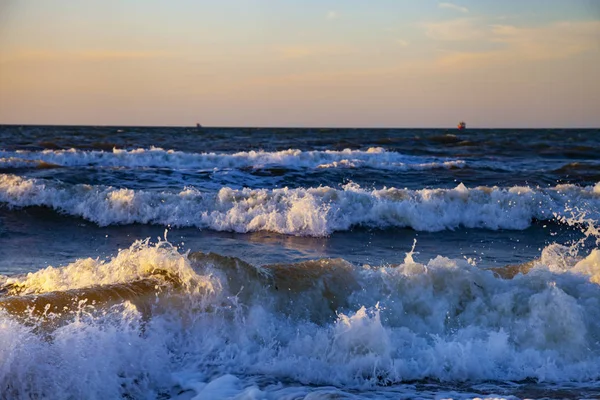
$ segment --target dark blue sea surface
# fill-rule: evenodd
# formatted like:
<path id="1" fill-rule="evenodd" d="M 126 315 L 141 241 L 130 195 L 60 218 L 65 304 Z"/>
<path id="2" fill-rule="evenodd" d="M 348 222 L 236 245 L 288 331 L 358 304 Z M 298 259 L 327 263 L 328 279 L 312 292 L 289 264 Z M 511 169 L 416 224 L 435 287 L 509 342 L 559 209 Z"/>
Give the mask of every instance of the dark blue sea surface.
<path id="1" fill-rule="evenodd" d="M 341 129 L 29 126 L 0 126 L 0 359 L 0 398 L 273 398 L 597 398 L 600 392 L 600 129 Z"/>

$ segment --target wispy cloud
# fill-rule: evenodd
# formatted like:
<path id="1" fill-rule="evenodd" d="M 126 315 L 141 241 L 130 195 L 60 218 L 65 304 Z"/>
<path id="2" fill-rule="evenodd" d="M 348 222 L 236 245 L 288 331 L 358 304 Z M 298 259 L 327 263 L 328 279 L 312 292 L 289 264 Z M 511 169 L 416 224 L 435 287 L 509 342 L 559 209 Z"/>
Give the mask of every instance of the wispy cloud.
<path id="1" fill-rule="evenodd" d="M 0 62 L 13 61 L 94 61 L 109 60 L 113 61 L 141 59 L 160 58 L 173 56 L 175 54 L 161 51 L 130 51 L 108 50 L 63 51 L 53 50 L 27 49 L 23 49 L 13 52 L 7 52 L 0 58 Z"/>
<path id="2" fill-rule="evenodd" d="M 372 80 L 377 81 L 379 85 L 388 87 L 390 79 L 396 79 L 399 77 L 415 76 L 421 74 L 432 73 L 432 64 L 418 61 L 404 63 L 401 65 L 368 67 L 366 68 L 357 67 L 346 70 L 328 71 L 305 71 L 298 73 L 291 73 L 271 75 L 266 75 L 247 81 L 247 85 L 254 86 L 288 87 L 293 86 L 301 88 L 310 87 L 315 87 L 320 88 L 327 86 L 350 87 L 354 85 L 360 85 L 367 80 Z"/>
<path id="3" fill-rule="evenodd" d="M 441 8 L 450 9 L 464 13 L 468 13 L 469 11 L 466 7 L 460 6 L 452 3 L 444 2 L 440 2 L 442 3 L 438 3 L 438 7 Z"/>
<path id="4" fill-rule="evenodd" d="M 480 43 L 494 45 L 496 49 L 485 51 L 459 51 L 447 53 L 438 61 L 445 66 L 465 66 L 478 67 L 484 65 L 512 62 L 516 60 L 522 61 L 534 61 L 560 59 L 564 59 L 591 51 L 600 52 L 600 43 L 597 39 L 600 35 L 600 21 L 581 21 L 579 22 L 561 22 L 533 28 L 527 28 L 508 25 L 488 25 L 479 29 L 482 34 L 478 39 Z"/>
<path id="5" fill-rule="evenodd" d="M 77 53 L 74 56 L 90 60 L 115 60 L 138 59 L 157 58 L 169 56 L 170 54 L 166 52 L 150 51 L 124 51 L 102 50 L 90 50 Z"/>
<path id="6" fill-rule="evenodd" d="M 484 39 L 487 34 L 485 27 L 477 21 L 471 18 L 461 18 L 452 20 L 427 23 L 423 24 L 426 30 L 426 35 L 433 39 L 443 41 L 456 41 L 479 40 Z"/>
<path id="7" fill-rule="evenodd" d="M 350 54 L 354 51 L 352 48 L 342 46 L 320 45 L 316 45 L 294 45 L 278 48 L 277 53 L 284 58 L 289 59 L 293 59 L 314 57 L 335 56 L 342 56 Z"/>
<path id="8" fill-rule="evenodd" d="M 278 52 L 285 58 L 303 58 L 313 56 L 319 53 L 318 49 L 312 48 L 308 46 L 289 46 L 279 49 Z"/>
<path id="9" fill-rule="evenodd" d="M 398 44 L 402 47 L 406 47 L 409 46 L 410 42 L 406 41 L 408 40 L 401 39 L 397 39 L 396 42 Z"/>
<path id="10" fill-rule="evenodd" d="M 62 58 L 60 53 L 47 50 L 37 49 L 18 49 L 20 50 L 4 52 L 0 55 L 0 62 L 27 61 L 48 61 Z"/>
<path id="11" fill-rule="evenodd" d="M 339 14 L 335 11 L 332 10 L 327 13 L 326 18 L 329 20 L 334 20 L 338 18 L 339 18 Z"/>
<path id="12" fill-rule="evenodd" d="M 566 58 L 574 55 L 592 50 L 600 50 L 600 42 L 598 38 L 600 34 L 600 21 L 581 21 L 577 22 L 560 22 L 536 28 L 525 28 L 506 25 L 495 25 L 491 26 L 492 41 L 504 44 L 506 47 L 517 50 L 526 58 L 533 59 L 555 59 Z"/>

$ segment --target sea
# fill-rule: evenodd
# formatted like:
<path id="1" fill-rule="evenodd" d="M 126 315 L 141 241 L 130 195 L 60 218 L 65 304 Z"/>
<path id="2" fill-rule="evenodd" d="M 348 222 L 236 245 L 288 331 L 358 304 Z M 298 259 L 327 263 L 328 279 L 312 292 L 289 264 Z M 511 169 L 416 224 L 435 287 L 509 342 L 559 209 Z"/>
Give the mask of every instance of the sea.
<path id="1" fill-rule="evenodd" d="M 367 129 L 55 126 L 0 126 L 0 399 L 244 399 L 600 399 L 600 129 Z"/>

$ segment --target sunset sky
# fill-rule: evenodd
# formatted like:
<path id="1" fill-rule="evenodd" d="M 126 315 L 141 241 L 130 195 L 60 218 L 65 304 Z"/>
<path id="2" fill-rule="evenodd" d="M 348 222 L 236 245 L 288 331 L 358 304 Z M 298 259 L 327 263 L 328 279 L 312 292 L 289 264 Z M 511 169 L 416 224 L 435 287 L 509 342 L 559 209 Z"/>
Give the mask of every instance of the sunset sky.
<path id="1" fill-rule="evenodd" d="M 451 127 L 462 119 L 477 127 L 600 127 L 600 0 L 465 0 L 450 3 L 424 0 L 350 0 L 328 1 L 244 0 L 179 1 L 133 0 L 78 1 L 0 0 L 0 123 L 128 125 L 165 125 L 260 126 L 418 127 Z"/>

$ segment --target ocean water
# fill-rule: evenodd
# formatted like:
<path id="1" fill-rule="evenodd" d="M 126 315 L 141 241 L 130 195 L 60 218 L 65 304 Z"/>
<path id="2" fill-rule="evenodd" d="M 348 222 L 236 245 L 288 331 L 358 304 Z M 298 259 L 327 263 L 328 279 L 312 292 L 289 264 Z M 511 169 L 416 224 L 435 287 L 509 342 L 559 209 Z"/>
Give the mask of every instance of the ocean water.
<path id="1" fill-rule="evenodd" d="M 0 399 L 343 399 L 600 398 L 600 130 L 314 129 L 0 126 Z"/>

